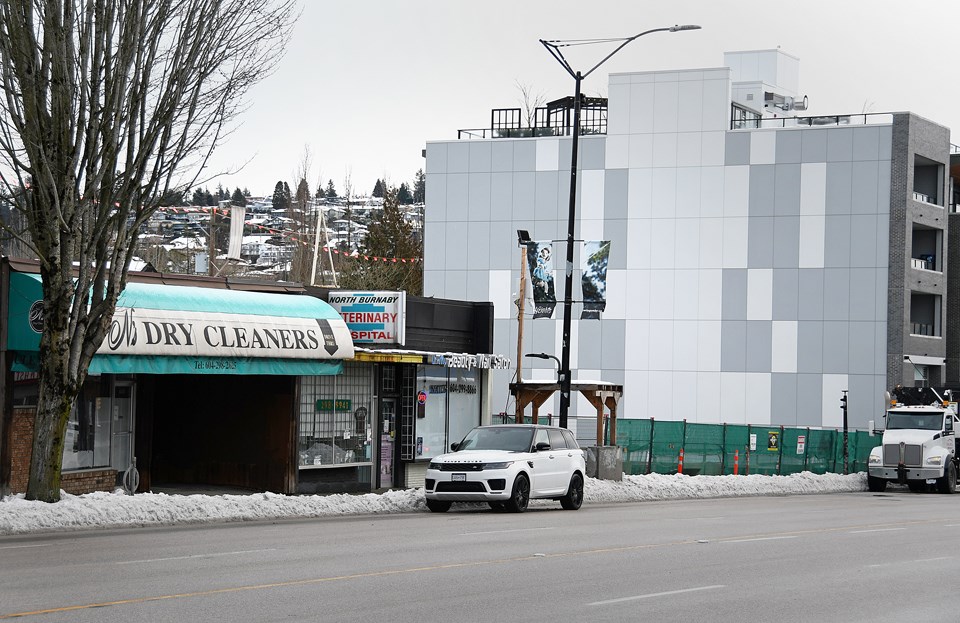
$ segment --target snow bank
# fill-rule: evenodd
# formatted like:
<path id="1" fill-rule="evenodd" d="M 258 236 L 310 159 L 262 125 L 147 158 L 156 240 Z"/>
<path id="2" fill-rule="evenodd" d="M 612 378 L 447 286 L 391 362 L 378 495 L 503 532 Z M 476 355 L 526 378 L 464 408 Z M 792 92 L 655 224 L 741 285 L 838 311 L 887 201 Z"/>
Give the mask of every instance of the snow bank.
<path id="1" fill-rule="evenodd" d="M 119 489 L 113 493 L 101 492 L 75 496 L 63 492 L 59 503 L 53 504 L 25 500 L 22 494 L 0 499 L 0 535 L 88 529 L 238 521 L 266 520 L 346 515 L 424 512 L 425 507 L 422 489 L 393 490 L 380 494 L 348 494 L 289 496 L 270 493 L 243 495 L 174 495 L 146 493 L 128 497 Z M 587 478 L 585 486 L 585 503 L 590 504 L 678 499 L 847 492 L 866 490 L 866 478 L 864 473 L 848 475 L 829 474 L 819 475 L 805 472 L 786 476 L 722 476 L 652 475 L 626 476 L 619 482 Z M 556 503 L 534 501 L 532 505 Z"/>

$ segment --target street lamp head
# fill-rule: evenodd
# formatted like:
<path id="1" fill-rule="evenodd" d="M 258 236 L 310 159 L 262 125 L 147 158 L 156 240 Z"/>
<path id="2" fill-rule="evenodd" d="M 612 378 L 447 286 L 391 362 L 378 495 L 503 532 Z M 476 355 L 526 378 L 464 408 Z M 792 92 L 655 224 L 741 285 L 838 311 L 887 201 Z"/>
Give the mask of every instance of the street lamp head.
<path id="1" fill-rule="evenodd" d="M 701 29 L 701 26 L 697 25 L 689 24 L 685 24 L 683 25 L 676 25 L 669 28 L 669 32 L 674 32 L 690 30 L 694 30 Z"/>
<path id="2" fill-rule="evenodd" d="M 531 239 L 528 230 L 519 229 L 517 230 L 518 238 L 518 243 L 521 245 L 527 244 L 531 242 Z"/>
<path id="3" fill-rule="evenodd" d="M 528 353 L 524 356 L 526 357 L 531 358 L 548 359 L 552 357 L 551 356 L 545 353 Z"/>

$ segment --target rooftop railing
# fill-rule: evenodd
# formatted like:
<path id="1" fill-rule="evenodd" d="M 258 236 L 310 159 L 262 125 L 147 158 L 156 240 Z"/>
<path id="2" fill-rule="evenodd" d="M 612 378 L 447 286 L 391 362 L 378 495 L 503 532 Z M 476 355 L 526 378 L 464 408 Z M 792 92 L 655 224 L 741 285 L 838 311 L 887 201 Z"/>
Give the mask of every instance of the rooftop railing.
<path id="1" fill-rule="evenodd" d="M 797 117 L 785 117 L 750 119 L 731 119 L 731 130 L 802 127 L 840 126 L 859 125 L 893 124 L 893 113 L 864 113 L 862 114 Z"/>

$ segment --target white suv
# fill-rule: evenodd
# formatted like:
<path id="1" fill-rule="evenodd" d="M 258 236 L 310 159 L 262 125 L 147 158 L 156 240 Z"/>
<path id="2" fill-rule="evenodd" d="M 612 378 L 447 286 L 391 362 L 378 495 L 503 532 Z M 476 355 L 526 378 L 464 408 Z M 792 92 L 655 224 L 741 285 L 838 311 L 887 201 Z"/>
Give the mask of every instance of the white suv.
<path id="1" fill-rule="evenodd" d="M 426 474 L 425 485 L 426 504 L 432 512 L 447 512 L 453 502 L 486 502 L 495 510 L 524 511 L 530 499 L 542 498 L 558 500 L 564 509 L 577 510 L 582 505 L 585 464 L 583 453 L 570 430 L 556 427 L 523 424 L 483 426 L 474 428 L 458 443 L 451 444 L 452 453 L 440 455 L 431 460 Z"/>

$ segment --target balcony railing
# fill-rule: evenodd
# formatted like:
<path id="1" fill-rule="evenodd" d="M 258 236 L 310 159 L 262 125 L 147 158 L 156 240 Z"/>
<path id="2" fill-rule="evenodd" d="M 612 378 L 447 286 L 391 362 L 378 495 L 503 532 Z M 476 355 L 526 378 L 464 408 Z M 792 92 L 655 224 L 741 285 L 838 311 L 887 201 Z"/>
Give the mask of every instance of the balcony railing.
<path id="1" fill-rule="evenodd" d="M 732 130 L 800 127 L 838 126 L 859 125 L 893 124 L 893 113 L 865 113 L 863 114 L 823 116 L 795 117 L 785 117 L 750 119 L 731 119 L 730 127 Z"/>
<path id="2" fill-rule="evenodd" d="M 935 263 L 933 259 L 921 258 L 911 258 L 911 264 L 912 268 L 932 271 L 935 270 Z"/>
<path id="3" fill-rule="evenodd" d="M 936 337 L 934 330 L 934 325 L 930 324 L 920 323 L 913 322 L 915 323 L 911 323 L 911 335 L 927 336 Z"/>

